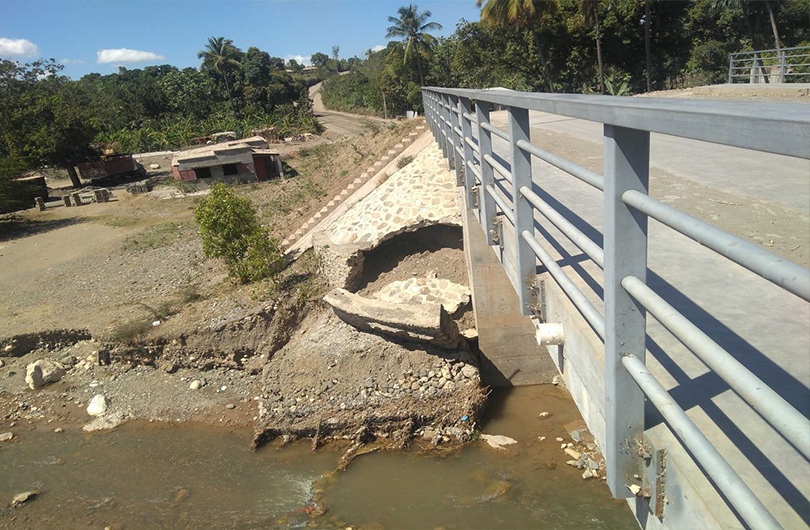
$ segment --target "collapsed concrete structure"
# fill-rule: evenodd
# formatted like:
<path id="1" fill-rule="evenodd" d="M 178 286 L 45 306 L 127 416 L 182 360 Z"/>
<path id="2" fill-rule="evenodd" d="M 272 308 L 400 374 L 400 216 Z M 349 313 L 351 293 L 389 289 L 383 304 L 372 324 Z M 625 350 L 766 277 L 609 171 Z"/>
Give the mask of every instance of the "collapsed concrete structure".
<path id="1" fill-rule="evenodd" d="M 186 181 L 211 178 L 218 179 L 265 180 L 277 177 L 283 177 L 283 169 L 279 152 L 270 149 L 267 141 L 258 135 L 249 138 L 207 146 L 178 153 L 172 161 L 172 173 L 175 179 Z"/>

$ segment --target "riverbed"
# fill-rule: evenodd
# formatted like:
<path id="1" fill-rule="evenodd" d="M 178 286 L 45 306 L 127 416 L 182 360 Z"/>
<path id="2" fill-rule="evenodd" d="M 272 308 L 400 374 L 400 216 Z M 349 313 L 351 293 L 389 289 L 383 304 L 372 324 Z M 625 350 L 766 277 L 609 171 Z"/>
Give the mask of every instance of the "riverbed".
<path id="1" fill-rule="evenodd" d="M 332 474 L 345 447 L 335 443 L 312 452 L 307 442 L 250 450 L 251 433 L 244 429 L 215 428 L 191 424 L 171 425 L 129 423 L 111 432 L 86 434 L 76 429 L 56 434 L 50 429 L 21 430 L 14 440 L 0 444 L 0 528 L 152 529 L 165 528 L 250 529 L 254 528 L 347 527 L 372 529 L 415 528 L 466 528 L 633 529 L 638 527 L 625 502 L 612 499 L 604 482 L 599 479 L 582 480 L 581 471 L 564 464 L 567 459 L 555 437 L 569 438 L 565 428 L 580 419 L 564 390 L 548 385 L 496 392 L 491 397 L 483 432 L 509 436 L 519 441 L 518 448 L 502 452 L 477 442 L 457 451 L 443 452 L 428 444 L 416 444 L 406 453 L 374 453 L 357 457 L 345 471 Z M 12 510 L 7 504 L 16 493 L 36 489 L 41 495 Z M 306 510 L 313 508 L 313 490 L 318 491 L 325 513 L 312 521 Z"/>

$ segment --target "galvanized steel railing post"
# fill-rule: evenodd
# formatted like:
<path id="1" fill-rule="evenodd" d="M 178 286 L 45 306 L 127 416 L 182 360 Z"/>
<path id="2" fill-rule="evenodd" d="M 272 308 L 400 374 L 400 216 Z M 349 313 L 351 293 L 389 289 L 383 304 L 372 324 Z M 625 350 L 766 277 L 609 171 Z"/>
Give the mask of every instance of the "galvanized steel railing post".
<path id="1" fill-rule="evenodd" d="M 779 65 L 780 69 L 779 80 L 780 84 L 785 82 L 786 66 L 786 54 L 785 50 L 780 50 L 779 55 Z"/>
<path id="2" fill-rule="evenodd" d="M 481 176 L 481 185 L 479 195 L 479 218 L 483 224 L 485 234 L 488 246 L 495 244 L 495 219 L 497 214 L 496 205 L 493 197 L 486 191 L 488 186 L 493 185 L 494 171 L 491 166 L 483 161 L 486 154 L 492 156 L 492 133 L 481 126 L 485 123 L 489 125 L 489 102 L 476 100 L 476 119 L 478 126 L 479 155 Z"/>
<path id="3" fill-rule="evenodd" d="M 445 152 L 445 156 L 447 159 L 449 169 L 453 168 L 455 155 L 452 137 L 453 132 L 452 130 L 449 106 L 449 95 L 441 95 L 440 98 L 441 99 L 440 103 L 442 107 L 442 112 L 444 119 L 444 127 L 446 148 Z"/>
<path id="4" fill-rule="evenodd" d="M 531 155 L 518 146 L 517 142 L 522 140 L 530 144 L 530 134 L 529 113 L 527 109 L 515 107 L 510 107 L 508 111 L 509 119 L 509 130 L 511 157 L 512 190 L 515 224 L 515 235 L 517 286 L 522 315 L 534 315 L 535 300 L 532 294 L 536 276 L 536 256 L 526 240 L 522 235 L 525 230 L 534 236 L 534 211 L 532 206 L 521 191 L 521 187 L 532 188 L 532 178 Z"/>
<path id="5" fill-rule="evenodd" d="M 621 285 L 622 279 L 630 274 L 646 282 L 647 256 L 647 216 L 628 207 L 622 200 L 622 195 L 629 189 L 647 193 L 649 176 L 649 132 L 608 125 L 604 125 L 604 236 L 605 370 L 606 444 L 607 482 L 615 498 L 626 498 L 634 496 L 627 487 L 634 475 L 641 472 L 639 452 L 644 429 L 644 394 L 621 363 L 624 356 L 633 355 L 644 363 L 646 348 L 646 314 L 644 308 L 633 300 Z"/>
<path id="6" fill-rule="evenodd" d="M 460 103 L 462 130 L 463 135 L 462 139 L 462 143 L 464 150 L 464 175 L 467 207 L 472 209 L 475 203 L 473 195 L 476 185 L 475 176 L 472 169 L 474 158 L 473 149 L 466 139 L 472 139 L 472 129 L 470 121 L 463 116 L 471 114 L 471 104 L 469 98 L 460 98 Z M 480 188 L 478 195 L 480 201 Z"/>
<path id="7" fill-rule="evenodd" d="M 733 83 L 733 76 L 734 54 L 730 54 L 729 57 L 729 65 L 728 78 L 728 82 L 729 84 Z"/>
<path id="8" fill-rule="evenodd" d="M 454 160 L 454 168 L 456 181 L 456 185 L 460 186 L 464 184 L 463 166 L 464 162 L 459 155 L 459 150 L 463 148 L 464 141 L 457 132 L 460 128 L 460 115 L 456 112 L 460 107 L 459 98 L 456 96 L 450 96 L 450 111 L 451 129 Z"/>

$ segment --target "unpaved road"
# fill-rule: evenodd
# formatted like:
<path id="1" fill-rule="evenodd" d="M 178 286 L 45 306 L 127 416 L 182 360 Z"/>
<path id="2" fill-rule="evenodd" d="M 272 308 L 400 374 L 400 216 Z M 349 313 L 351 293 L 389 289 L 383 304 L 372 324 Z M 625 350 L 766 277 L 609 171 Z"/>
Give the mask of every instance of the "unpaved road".
<path id="1" fill-rule="evenodd" d="M 326 109 L 323 104 L 320 92 L 322 86 L 322 82 L 315 85 L 309 88 L 309 95 L 313 102 L 313 109 L 320 123 L 330 132 L 346 136 L 357 136 L 373 130 L 375 126 L 380 127 L 393 122 L 393 120 L 384 120 L 380 118 L 368 116 L 363 116 L 335 111 Z"/>

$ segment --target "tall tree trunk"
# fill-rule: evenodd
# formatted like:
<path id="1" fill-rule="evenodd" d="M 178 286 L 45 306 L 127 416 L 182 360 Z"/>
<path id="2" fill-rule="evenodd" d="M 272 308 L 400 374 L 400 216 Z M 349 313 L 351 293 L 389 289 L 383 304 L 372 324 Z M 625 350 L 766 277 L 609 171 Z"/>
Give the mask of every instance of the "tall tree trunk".
<path id="1" fill-rule="evenodd" d="M 535 45 L 544 71 L 544 75 L 547 87 L 550 93 L 554 93 L 553 81 L 547 59 L 543 50 L 542 42 L 536 30 L 533 34 Z"/>
<path id="2" fill-rule="evenodd" d="M 420 81 L 420 86 L 424 86 L 423 73 L 422 74 L 421 63 L 418 47 L 415 47 L 416 58 L 419 75 Z"/>
<path id="3" fill-rule="evenodd" d="M 235 116 L 236 113 L 234 104 L 232 96 L 227 78 L 227 73 L 223 73 L 223 77 L 226 85 L 226 90 L 229 98 L 231 109 Z"/>
<path id="4" fill-rule="evenodd" d="M 646 89 L 648 93 L 652 90 L 651 75 L 651 64 L 652 62 L 651 55 L 650 21 L 651 17 L 650 0 L 645 0 L 645 15 L 644 20 L 645 42 L 645 59 L 646 81 Z"/>
<path id="5" fill-rule="evenodd" d="M 600 93 L 605 95 L 605 87 L 604 76 L 603 61 L 601 47 L 601 41 L 598 10 L 598 5 L 594 5 L 595 34 L 598 66 L 599 82 Z"/>
<path id="6" fill-rule="evenodd" d="M 778 56 L 781 51 L 781 41 L 778 32 L 777 25 L 773 8 L 771 2 L 766 0 L 765 4 L 766 4 L 768 10 L 776 47 L 778 54 Z"/>
<path id="7" fill-rule="evenodd" d="M 72 164 L 68 164 L 66 168 L 73 186 L 75 188 L 81 188 L 81 182 L 75 168 Z"/>

